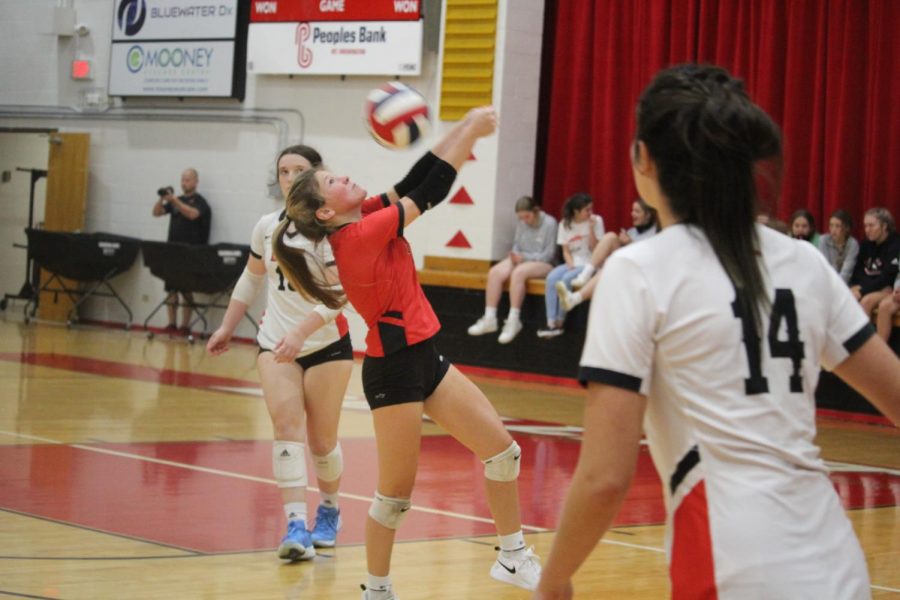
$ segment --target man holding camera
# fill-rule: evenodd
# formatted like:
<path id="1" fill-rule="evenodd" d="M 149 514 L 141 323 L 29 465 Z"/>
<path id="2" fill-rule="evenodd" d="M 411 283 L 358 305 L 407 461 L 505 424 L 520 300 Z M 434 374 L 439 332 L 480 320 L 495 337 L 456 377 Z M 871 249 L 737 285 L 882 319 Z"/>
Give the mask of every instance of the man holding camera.
<path id="1" fill-rule="evenodd" d="M 181 174 L 181 187 L 184 194 L 175 197 L 173 187 L 163 187 L 158 190 L 158 199 L 153 208 L 152 216 L 159 217 L 169 213 L 168 241 L 192 244 L 208 244 L 211 219 L 211 210 L 205 198 L 196 191 L 199 179 L 197 171 L 189 167 Z M 185 333 L 189 333 L 190 318 L 193 302 L 192 293 L 172 289 L 167 283 L 166 291 L 170 293 L 167 299 L 168 321 L 167 330 L 173 331 L 177 330 L 176 315 L 177 298 L 179 291 L 184 299 L 182 314 L 182 325 L 181 330 Z"/>

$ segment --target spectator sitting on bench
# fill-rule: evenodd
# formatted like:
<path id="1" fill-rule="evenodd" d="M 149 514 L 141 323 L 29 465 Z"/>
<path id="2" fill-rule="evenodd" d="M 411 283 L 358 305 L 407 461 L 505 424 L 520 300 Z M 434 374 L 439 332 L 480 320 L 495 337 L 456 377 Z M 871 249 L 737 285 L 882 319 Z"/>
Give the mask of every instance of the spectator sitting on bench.
<path id="1" fill-rule="evenodd" d="M 892 330 L 894 316 L 900 309 L 900 273 L 898 273 L 893 286 L 893 292 L 880 301 L 876 322 L 877 332 L 886 342 L 889 341 Z"/>
<path id="2" fill-rule="evenodd" d="M 851 236 L 852 220 L 849 213 L 843 209 L 837 209 L 832 214 L 829 220 L 829 233 L 821 236 L 819 242 L 819 249 L 845 282 L 849 283 L 853 273 L 859 253 L 859 243 Z"/>
<path id="3" fill-rule="evenodd" d="M 509 281 L 510 310 L 498 340 L 502 344 L 509 343 L 522 329 L 520 313 L 526 294 L 526 283 L 528 279 L 545 277 L 553 267 L 557 234 L 557 220 L 544 212 L 531 196 L 523 196 L 515 203 L 515 211 L 519 221 L 516 226 L 513 246 L 507 257 L 496 264 L 490 269 L 486 286 L 485 313 L 477 322 L 468 328 L 468 334 L 474 336 L 496 332 L 498 328 L 497 309 L 502 294 L 504 282 Z"/>
<path id="4" fill-rule="evenodd" d="M 871 317 L 875 308 L 885 298 L 891 295 L 891 287 L 898 274 L 898 256 L 900 256 L 900 235 L 896 232 L 894 218 L 887 209 L 880 207 L 867 210 L 864 217 L 864 228 L 866 239 L 861 243 L 859 257 L 850 284 L 850 289 L 854 296 L 859 301 L 865 313 Z"/>
<path id="5" fill-rule="evenodd" d="M 791 216 L 790 221 L 790 230 L 789 234 L 791 238 L 808 241 L 818 248 L 819 236 L 815 229 L 815 223 L 814 218 L 810 211 L 801 208 L 795 211 Z"/>
<path id="6" fill-rule="evenodd" d="M 547 277 L 545 288 L 545 298 L 547 321 L 547 327 L 537 332 L 538 337 L 546 339 L 555 337 L 562 334 L 566 310 L 560 303 L 555 287 L 558 282 L 568 283 L 578 275 L 590 262 L 592 252 L 604 233 L 603 219 L 598 215 L 592 214 L 593 201 L 590 195 L 583 193 L 576 193 L 567 199 L 563 207 L 563 218 L 556 241 L 562 248 L 565 262 L 553 269 Z"/>
<path id="7" fill-rule="evenodd" d="M 633 202 L 631 214 L 633 226 L 626 231 L 622 228 L 619 233 L 610 232 L 605 234 L 594 248 L 590 262 L 570 284 L 572 289 L 568 287 L 561 281 L 556 283 L 556 292 L 559 296 L 561 304 L 565 310 L 569 311 L 582 302 L 591 298 L 599 276 L 599 272 L 608 257 L 617 249 L 628 244 L 648 238 L 656 234 L 658 230 L 656 211 L 639 198 Z"/>

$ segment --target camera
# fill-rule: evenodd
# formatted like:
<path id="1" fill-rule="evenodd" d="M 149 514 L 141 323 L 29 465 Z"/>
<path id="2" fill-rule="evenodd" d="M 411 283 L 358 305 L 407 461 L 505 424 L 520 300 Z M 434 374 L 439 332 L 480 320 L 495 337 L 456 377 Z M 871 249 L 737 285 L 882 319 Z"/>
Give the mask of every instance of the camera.
<path id="1" fill-rule="evenodd" d="M 158 194 L 160 198 L 161 198 L 174 193 L 174 188 L 170 186 L 163 186 L 165 187 L 160 187 L 157 191 Z"/>

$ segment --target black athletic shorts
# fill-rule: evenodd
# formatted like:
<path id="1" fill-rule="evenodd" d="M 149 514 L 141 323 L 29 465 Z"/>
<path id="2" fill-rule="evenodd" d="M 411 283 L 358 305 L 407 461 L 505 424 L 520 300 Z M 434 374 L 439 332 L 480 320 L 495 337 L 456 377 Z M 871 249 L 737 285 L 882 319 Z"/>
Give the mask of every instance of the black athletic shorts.
<path id="1" fill-rule="evenodd" d="M 364 393 L 371 409 L 411 402 L 422 402 L 431 395 L 438 386 L 450 367 L 450 362 L 436 351 L 432 338 L 382 357 L 365 356 L 362 371 L 362 377 Z"/>
<path id="2" fill-rule="evenodd" d="M 294 359 L 296 363 L 305 370 L 328 362 L 353 359 L 353 350 L 349 334 L 349 332 L 335 342 L 311 354 Z M 274 350 L 260 347 L 258 353 L 271 352 Z"/>

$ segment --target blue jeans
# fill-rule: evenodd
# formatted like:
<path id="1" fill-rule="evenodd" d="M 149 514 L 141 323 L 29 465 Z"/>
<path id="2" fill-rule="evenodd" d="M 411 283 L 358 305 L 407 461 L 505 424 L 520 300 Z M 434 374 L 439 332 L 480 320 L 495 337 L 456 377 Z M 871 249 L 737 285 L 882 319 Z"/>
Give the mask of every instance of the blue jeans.
<path id="1" fill-rule="evenodd" d="M 555 323 L 562 323 L 566 314 L 559 302 L 559 297 L 555 286 L 558 281 L 563 281 L 569 289 L 571 287 L 570 282 L 583 270 L 583 266 L 571 268 L 564 263 L 554 268 L 547 276 L 545 286 L 545 298 L 547 319 L 548 325 Z"/>

